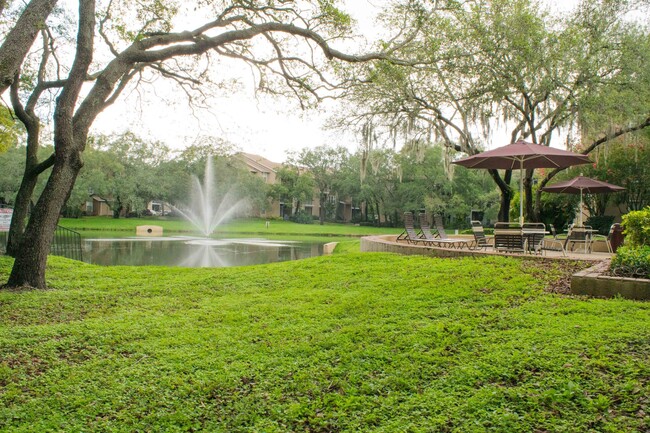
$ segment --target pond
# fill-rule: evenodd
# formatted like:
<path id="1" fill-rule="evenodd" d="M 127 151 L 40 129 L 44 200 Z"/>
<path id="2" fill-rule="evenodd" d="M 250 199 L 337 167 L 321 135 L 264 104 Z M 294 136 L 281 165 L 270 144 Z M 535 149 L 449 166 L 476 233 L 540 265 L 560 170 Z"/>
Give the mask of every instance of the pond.
<path id="1" fill-rule="evenodd" d="M 88 263 L 111 266 L 116 265 L 140 266 L 144 265 L 194 267 L 224 267 L 262 264 L 301 259 L 323 255 L 323 242 L 312 242 L 255 238 L 213 239 L 179 236 L 168 237 L 96 238 L 87 238 L 82 240 L 83 260 Z"/>

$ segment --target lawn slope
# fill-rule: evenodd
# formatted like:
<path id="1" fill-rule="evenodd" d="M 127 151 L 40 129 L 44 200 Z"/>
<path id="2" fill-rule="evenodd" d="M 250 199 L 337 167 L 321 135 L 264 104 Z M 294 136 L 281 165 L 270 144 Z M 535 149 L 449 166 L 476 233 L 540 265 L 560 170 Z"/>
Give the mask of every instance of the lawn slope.
<path id="1" fill-rule="evenodd" d="M 289 221 L 277 220 L 270 220 L 267 228 L 267 220 L 260 218 L 242 218 L 231 220 L 217 227 L 214 234 L 218 236 L 255 234 L 269 236 L 285 235 L 300 236 L 320 236 L 357 237 L 370 235 L 391 234 L 399 234 L 404 228 L 398 228 L 363 226 L 330 222 L 320 225 L 317 221 L 312 224 L 300 224 Z M 58 223 L 65 228 L 81 231 L 109 231 L 124 232 L 134 236 L 137 226 L 144 225 L 155 225 L 163 227 L 165 234 L 176 233 L 199 232 L 192 224 L 183 219 L 167 217 L 132 218 L 90 217 L 80 218 L 61 218 Z"/>
<path id="2" fill-rule="evenodd" d="M 478 431 L 529 432 L 648 431 L 650 305 L 642 302 L 577 298 L 546 293 L 543 289 L 561 275 L 554 267 L 537 268 L 532 262 L 502 257 L 446 259 L 366 253 L 346 254 L 269 265 L 218 269 L 192 269 L 137 267 L 97 267 L 54 257 L 48 262 L 49 291 L 0 291 L 0 431 L 66 431 L 355 432 L 359 431 L 466 432 Z M 0 284 L 6 282 L 11 260 L 0 256 Z"/>

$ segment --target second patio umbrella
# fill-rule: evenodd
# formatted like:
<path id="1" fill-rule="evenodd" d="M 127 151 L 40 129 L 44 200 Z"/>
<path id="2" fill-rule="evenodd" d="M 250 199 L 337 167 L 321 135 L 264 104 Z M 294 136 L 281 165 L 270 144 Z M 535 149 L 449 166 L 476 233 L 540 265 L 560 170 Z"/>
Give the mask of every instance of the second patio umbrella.
<path id="1" fill-rule="evenodd" d="M 582 213 L 583 193 L 607 193 L 625 190 L 625 188 L 594 179 L 582 176 L 578 176 L 570 180 L 553 184 L 542 188 L 542 191 L 556 193 L 580 194 L 580 212 L 579 225 L 582 226 Z"/>
<path id="2" fill-rule="evenodd" d="M 546 168 L 561 168 L 581 164 L 592 163 L 587 156 L 564 150 L 527 142 L 522 139 L 514 143 L 452 162 L 468 168 L 501 169 L 520 169 L 520 223 L 523 223 L 523 169 Z"/>

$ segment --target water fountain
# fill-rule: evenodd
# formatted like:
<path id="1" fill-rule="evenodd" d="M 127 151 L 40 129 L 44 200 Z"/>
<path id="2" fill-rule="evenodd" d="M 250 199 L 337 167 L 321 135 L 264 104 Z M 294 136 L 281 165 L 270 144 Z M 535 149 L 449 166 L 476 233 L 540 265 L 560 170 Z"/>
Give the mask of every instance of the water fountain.
<path id="1" fill-rule="evenodd" d="M 86 252 L 85 256 L 90 258 L 90 262 L 104 265 L 117 264 L 129 264 L 136 265 L 151 264 L 167 266 L 200 267 L 220 267 L 266 263 L 314 256 L 322 254 L 322 244 L 300 245 L 292 241 L 273 241 L 265 239 L 255 238 L 216 239 L 210 237 L 219 226 L 245 210 L 248 205 L 247 200 L 237 198 L 232 189 L 219 197 L 212 158 L 208 158 L 202 183 L 198 176 L 193 177 L 189 204 L 173 208 L 188 221 L 201 233 L 202 237 L 188 236 L 156 237 L 121 239 L 97 239 L 89 240 L 91 249 L 96 246 L 99 253 Z M 129 256 L 138 259 L 130 261 Z"/>
<path id="2" fill-rule="evenodd" d="M 247 204 L 245 199 L 237 199 L 232 190 L 228 191 L 222 199 L 219 201 L 216 193 L 216 179 L 214 171 L 214 164 L 210 155 L 206 162 L 203 184 L 195 174 L 193 177 L 193 181 L 191 197 L 191 201 L 188 207 L 183 210 L 176 207 L 174 209 L 189 221 L 207 238 L 211 235 L 218 226 L 245 208 Z"/>

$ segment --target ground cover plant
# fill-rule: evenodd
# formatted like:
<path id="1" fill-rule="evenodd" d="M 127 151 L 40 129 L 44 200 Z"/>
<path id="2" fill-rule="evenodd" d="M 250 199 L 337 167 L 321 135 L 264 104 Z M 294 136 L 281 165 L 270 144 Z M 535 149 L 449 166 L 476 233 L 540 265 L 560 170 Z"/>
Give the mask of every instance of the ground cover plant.
<path id="1" fill-rule="evenodd" d="M 602 300 L 559 295 L 546 291 L 566 276 L 558 262 L 541 262 L 504 257 L 445 259 L 385 254 L 351 253 L 269 265 L 213 269 L 97 267 L 50 256 L 47 291 L 0 291 L 0 431 L 111 431 L 310 432 L 405 431 L 470 432 L 474 431 L 529 432 L 648 431 L 650 308 L 648 303 L 620 299 Z M 6 281 L 12 261 L 0 256 L 0 284 Z"/>
<path id="2" fill-rule="evenodd" d="M 330 236 L 361 236 L 379 234 L 398 234 L 403 230 L 396 228 L 357 226 L 350 224 L 326 223 L 324 225 L 316 224 L 305 225 L 283 220 L 270 220 L 266 228 L 266 220 L 259 218 L 248 218 L 232 220 L 217 227 L 216 234 L 262 234 L 275 235 L 280 234 Z M 190 223 L 183 219 L 163 217 L 141 218 L 124 218 L 116 219 L 109 217 L 84 217 L 82 218 L 61 218 L 59 224 L 64 227 L 75 230 L 114 231 L 121 231 L 135 233 L 136 227 L 142 225 L 158 225 L 163 227 L 164 232 L 199 232 Z"/>

